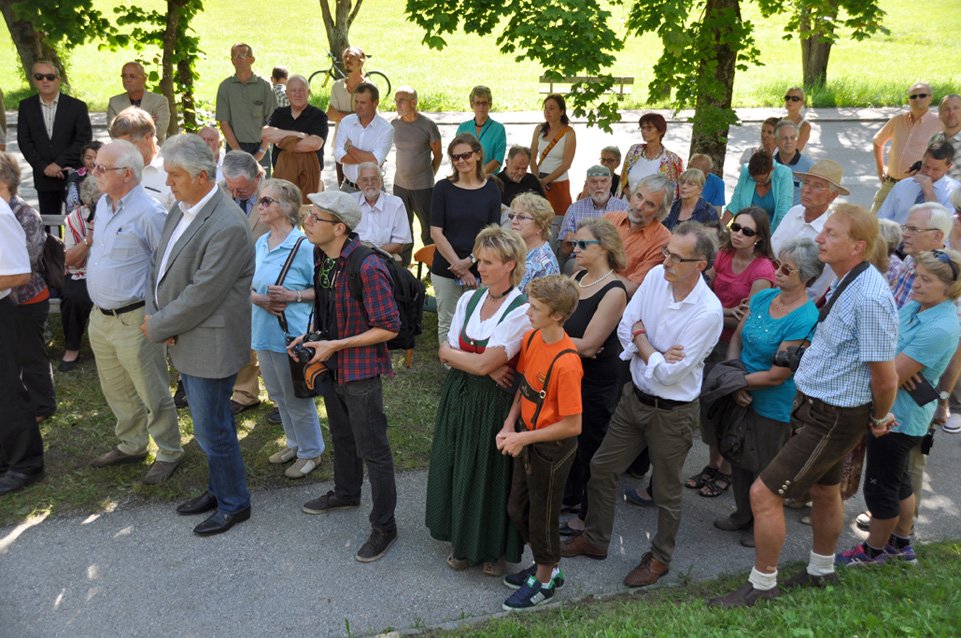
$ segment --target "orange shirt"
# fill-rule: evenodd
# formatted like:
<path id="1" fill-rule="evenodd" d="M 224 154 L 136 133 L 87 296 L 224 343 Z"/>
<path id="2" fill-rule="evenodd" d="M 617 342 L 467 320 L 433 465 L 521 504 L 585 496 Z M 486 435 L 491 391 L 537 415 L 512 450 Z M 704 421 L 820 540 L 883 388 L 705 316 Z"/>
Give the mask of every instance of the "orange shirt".
<path id="1" fill-rule="evenodd" d="M 891 143 L 886 163 L 888 175 L 896 179 L 902 179 L 907 176 L 908 170 L 912 164 L 922 159 L 925 150 L 932 135 L 943 130 L 936 111 L 929 110 L 916 121 L 910 112 L 901 113 L 891 118 L 873 137 L 874 143 L 878 143 L 883 147 L 890 139 Z"/>
<path id="2" fill-rule="evenodd" d="M 543 390 L 548 370 L 560 352 L 567 349 L 575 352 L 562 355 L 554 364 L 550 380 L 536 424 L 532 423 L 536 405 L 522 396 L 521 401 L 521 417 L 524 425 L 530 430 L 535 424 L 537 430 L 554 424 L 564 417 L 582 414 L 581 393 L 581 383 L 583 372 L 580 358 L 576 351 L 576 347 L 570 337 L 565 333 L 562 339 L 552 344 L 545 344 L 541 331 L 533 330 L 524 335 L 516 371 L 523 374 L 529 386 L 536 392 Z"/>
<path id="3" fill-rule="evenodd" d="M 642 283 L 649 270 L 663 262 L 662 248 L 668 244 L 672 233 L 661 222 L 656 221 L 644 228 L 637 230 L 632 228 L 626 212 L 606 213 L 604 217 L 614 224 L 623 242 L 627 258 L 627 267 L 617 273 L 638 284 Z"/>

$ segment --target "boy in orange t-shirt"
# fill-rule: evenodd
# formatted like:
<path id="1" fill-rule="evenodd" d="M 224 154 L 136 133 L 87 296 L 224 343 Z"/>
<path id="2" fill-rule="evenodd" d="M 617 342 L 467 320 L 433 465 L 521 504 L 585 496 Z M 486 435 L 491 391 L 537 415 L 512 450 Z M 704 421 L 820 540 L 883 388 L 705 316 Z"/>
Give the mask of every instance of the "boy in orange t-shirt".
<path id="1" fill-rule="evenodd" d="M 534 329 L 524 337 L 516 371 L 524 377 L 503 427 L 496 437 L 496 449 L 515 458 L 508 513 L 523 538 L 531 547 L 535 563 L 529 568 L 505 577 L 503 583 L 516 590 L 502 605 L 505 610 L 528 609 L 552 599 L 556 588 L 563 585 L 564 577 L 558 566 L 560 558 L 559 514 L 568 473 L 576 455 L 577 437 L 581 430 L 581 383 L 583 372 L 576 346 L 563 329 L 563 323 L 575 310 L 579 296 L 573 280 L 560 274 L 532 280 L 527 289 L 529 304 L 528 316 Z"/>

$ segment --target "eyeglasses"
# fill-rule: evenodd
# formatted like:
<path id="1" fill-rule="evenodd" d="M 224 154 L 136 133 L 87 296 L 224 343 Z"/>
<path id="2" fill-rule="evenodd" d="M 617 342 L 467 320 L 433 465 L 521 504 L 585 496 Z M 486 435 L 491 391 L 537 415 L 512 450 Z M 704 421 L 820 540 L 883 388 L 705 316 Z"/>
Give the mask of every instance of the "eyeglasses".
<path id="1" fill-rule="evenodd" d="M 796 95 L 785 95 L 784 98 L 785 101 L 799 102 L 803 100 L 804 99 L 800 96 Z"/>
<path id="2" fill-rule="evenodd" d="M 611 157 L 603 157 L 600 159 L 600 163 L 604 165 L 610 164 L 615 165 L 619 164 L 619 160 L 617 158 Z"/>
<path id="3" fill-rule="evenodd" d="M 466 153 L 456 154 L 451 153 L 451 158 L 453 162 L 464 160 L 465 161 L 474 155 L 475 151 L 471 151 Z"/>
<path id="4" fill-rule="evenodd" d="M 958 268 L 955 264 L 950 255 L 949 255 L 943 251 L 935 249 L 935 250 L 930 251 L 932 255 L 942 263 L 946 264 L 950 267 L 952 274 L 952 281 L 957 281 L 959 276 Z"/>
<path id="5" fill-rule="evenodd" d="M 316 213 L 312 212 L 308 212 L 305 217 L 305 222 L 322 223 L 334 224 L 343 223 L 338 219 L 326 219 L 319 217 Z"/>
<path id="6" fill-rule="evenodd" d="M 507 216 L 508 219 L 512 221 L 516 219 L 523 221 L 527 221 L 534 220 L 534 217 L 528 215 L 524 215 L 517 213 L 509 213 Z"/>
<path id="7" fill-rule="evenodd" d="M 913 100 L 916 99 L 923 99 L 927 98 L 931 94 L 925 93 L 920 93 L 916 94 L 913 94 L 909 95 L 909 99 Z"/>
<path id="8" fill-rule="evenodd" d="M 106 173 L 104 172 L 123 170 L 127 167 L 108 167 L 101 164 L 95 164 L 93 169 L 95 172 Z"/>
<path id="9" fill-rule="evenodd" d="M 258 204 L 265 207 L 268 207 L 272 204 L 279 201 L 275 199 L 267 196 L 263 196 L 258 200 Z"/>
<path id="10" fill-rule="evenodd" d="M 44 80 L 52 82 L 58 79 L 57 75 L 53 73 L 43 74 L 45 73 L 34 73 L 33 77 L 36 81 L 40 81 Z"/>
<path id="11" fill-rule="evenodd" d="M 571 249 L 577 249 L 582 251 L 586 250 L 588 246 L 596 244 L 600 245 L 601 242 L 598 240 L 571 240 L 567 242 Z"/>
<path id="12" fill-rule="evenodd" d="M 686 258 L 671 252 L 665 245 L 661 250 L 661 253 L 665 262 L 678 263 L 685 263 L 702 261 L 703 257 Z"/>
<path id="13" fill-rule="evenodd" d="M 745 227 L 737 223 L 733 223 L 730 227 L 731 233 L 739 232 L 746 237 L 753 237 L 757 235 L 757 231 L 753 229 Z"/>
<path id="14" fill-rule="evenodd" d="M 779 272 L 785 276 L 790 276 L 798 271 L 800 269 L 794 268 L 784 263 L 779 260 L 774 260 L 773 263 L 776 272 Z"/>
<path id="15" fill-rule="evenodd" d="M 941 230 L 936 228 L 922 228 L 914 226 L 906 225 L 901 225 L 901 229 L 903 233 L 909 232 L 915 234 L 923 232 Z"/>

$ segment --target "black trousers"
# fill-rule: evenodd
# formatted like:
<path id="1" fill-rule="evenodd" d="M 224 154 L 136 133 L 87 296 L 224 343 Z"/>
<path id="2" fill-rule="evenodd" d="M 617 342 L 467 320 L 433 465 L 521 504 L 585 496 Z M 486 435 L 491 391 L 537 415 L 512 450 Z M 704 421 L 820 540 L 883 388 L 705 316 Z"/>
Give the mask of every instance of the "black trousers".
<path id="1" fill-rule="evenodd" d="M 0 403 L 3 407 L 3 416 L 0 420 L 0 473 L 11 470 L 33 475 L 43 470 L 43 445 L 39 427 L 29 406 L 28 393 L 20 379 L 20 370 L 18 355 L 20 339 L 17 306 L 7 297 L 0 300 Z"/>
<path id="2" fill-rule="evenodd" d="M 420 225 L 421 242 L 425 246 L 433 243 L 430 234 L 430 216 L 433 188 L 414 190 L 409 190 L 395 185 L 392 193 L 403 201 L 407 214 L 409 225 L 413 236 L 413 220 L 416 215 Z M 406 266 L 411 263 L 413 248 L 413 242 L 401 252 L 402 263 Z"/>
<path id="3" fill-rule="evenodd" d="M 65 341 L 65 350 L 79 350 L 82 336 L 86 328 L 92 307 L 92 302 L 89 297 L 85 279 L 74 280 L 68 275 L 65 279 L 62 293 L 61 312 L 62 324 Z"/>
<path id="4" fill-rule="evenodd" d="M 19 338 L 17 344 L 19 355 L 20 376 L 29 396 L 28 404 L 31 416 L 52 416 L 57 410 L 52 368 L 46 350 L 44 330 L 49 308 L 49 301 L 45 300 L 38 303 L 16 306 L 16 313 L 19 330 Z"/>
<path id="5" fill-rule="evenodd" d="M 65 198 L 66 188 L 66 180 L 63 180 L 64 184 L 62 189 L 58 190 L 42 191 L 37 191 L 38 203 L 39 211 L 41 215 L 62 215 Z M 61 226 L 45 226 L 46 232 L 62 237 L 62 233 Z"/>

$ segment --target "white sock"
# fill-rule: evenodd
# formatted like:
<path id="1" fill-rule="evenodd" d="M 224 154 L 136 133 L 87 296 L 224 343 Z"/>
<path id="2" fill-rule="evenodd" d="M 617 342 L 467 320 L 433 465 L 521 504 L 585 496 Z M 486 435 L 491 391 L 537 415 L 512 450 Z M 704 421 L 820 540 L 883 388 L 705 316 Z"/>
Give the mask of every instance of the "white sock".
<path id="1" fill-rule="evenodd" d="M 807 573 L 814 576 L 822 576 L 834 573 L 834 561 L 835 557 L 832 555 L 819 555 L 812 550 L 810 553 L 809 563 L 807 567 Z"/>
<path id="2" fill-rule="evenodd" d="M 756 590 L 768 591 L 776 587 L 778 571 L 776 570 L 769 574 L 758 571 L 755 566 L 751 571 L 749 578 L 749 581 Z"/>

